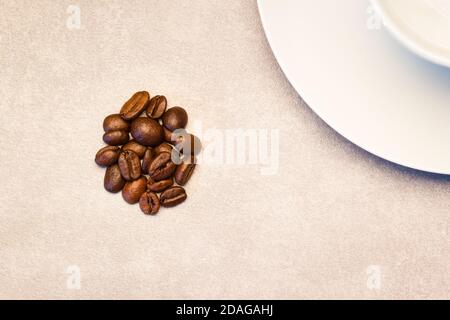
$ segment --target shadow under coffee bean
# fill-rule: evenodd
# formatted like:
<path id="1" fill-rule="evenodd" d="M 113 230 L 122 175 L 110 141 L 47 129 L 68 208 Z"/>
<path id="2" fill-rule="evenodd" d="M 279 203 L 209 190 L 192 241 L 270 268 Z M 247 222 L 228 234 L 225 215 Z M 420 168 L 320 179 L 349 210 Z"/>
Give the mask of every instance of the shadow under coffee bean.
<path id="1" fill-rule="evenodd" d="M 174 107 L 167 109 L 168 104 L 166 96 L 158 95 L 153 97 L 146 91 L 138 91 L 122 107 L 119 113 L 108 115 L 103 122 L 103 141 L 108 145 L 101 148 L 95 155 L 95 162 L 101 167 L 105 167 L 104 187 L 108 192 L 115 193 L 122 191 L 122 197 L 129 205 L 138 203 L 143 214 L 154 215 L 163 207 L 167 208 L 176 206 L 187 200 L 187 194 L 183 186 L 190 180 L 196 165 L 195 156 L 201 151 L 201 144 L 200 139 L 184 130 L 188 122 L 188 114 L 182 107 Z M 181 129 L 183 134 L 178 134 Z"/>

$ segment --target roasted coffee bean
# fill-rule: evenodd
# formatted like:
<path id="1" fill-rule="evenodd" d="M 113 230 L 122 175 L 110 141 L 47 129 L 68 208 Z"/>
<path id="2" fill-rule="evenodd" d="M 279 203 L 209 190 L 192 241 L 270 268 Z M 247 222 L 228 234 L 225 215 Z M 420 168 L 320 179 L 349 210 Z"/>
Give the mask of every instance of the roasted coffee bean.
<path id="1" fill-rule="evenodd" d="M 158 119 L 163 115 L 166 110 L 167 105 L 167 101 L 166 97 L 158 95 L 150 99 L 146 112 L 147 116 L 154 119 Z"/>
<path id="2" fill-rule="evenodd" d="M 156 146 L 163 142 L 163 134 L 164 134 L 162 126 L 156 121 L 152 119 L 144 117 L 139 117 L 132 122 L 131 129 L 131 133 L 135 140 L 139 143 L 145 146 L 155 147 Z"/>
<path id="3" fill-rule="evenodd" d="M 172 207 L 177 205 L 181 203 L 186 200 L 187 196 L 186 192 L 183 188 L 178 186 L 174 186 L 164 191 L 160 196 L 160 202 L 161 206 L 166 207 Z"/>
<path id="4" fill-rule="evenodd" d="M 149 215 L 153 215 L 157 213 L 159 211 L 160 207 L 160 202 L 158 197 L 155 193 L 148 191 L 142 194 L 139 201 L 139 205 L 143 213 Z"/>
<path id="5" fill-rule="evenodd" d="M 170 177 L 170 178 L 159 181 L 155 181 L 149 177 L 147 185 L 147 190 L 158 193 L 163 191 L 172 186 L 173 184 L 173 178 Z"/>
<path id="6" fill-rule="evenodd" d="M 131 204 L 139 203 L 141 210 L 146 214 L 152 215 L 158 213 L 160 206 L 173 207 L 186 200 L 187 195 L 182 186 L 188 182 L 196 166 L 195 156 L 201 151 L 202 146 L 199 138 L 186 132 L 185 128 L 188 122 L 188 116 L 185 110 L 180 107 L 167 108 L 168 103 L 166 97 L 159 95 L 150 99 L 150 94 L 146 91 L 139 91 L 132 96 L 122 107 L 119 114 L 112 114 L 106 117 L 103 122 L 104 135 L 103 139 L 109 146 L 101 148 L 95 156 L 95 162 L 99 165 L 107 168 L 104 180 L 104 188 L 111 192 L 118 192 L 122 189 L 122 195 L 125 201 Z M 144 110 L 147 116 L 141 116 Z M 159 199 L 157 193 L 161 193 Z M 175 182 L 179 185 L 174 187 Z"/>
<path id="7" fill-rule="evenodd" d="M 173 131 L 177 129 L 183 128 L 187 125 L 188 121 L 188 117 L 187 113 L 183 108 L 179 107 L 174 107 L 167 110 L 162 117 L 163 124 L 168 130 Z"/>
<path id="8" fill-rule="evenodd" d="M 119 167 L 117 164 L 115 164 L 108 167 L 105 173 L 104 180 L 104 188 L 108 191 L 112 193 L 116 193 L 120 191 L 124 187 L 125 183 L 125 181 L 121 175 Z"/>
<path id="9" fill-rule="evenodd" d="M 164 142 L 158 146 L 157 147 L 153 149 L 155 154 L 157 155 L 163 152 L 166 152 L 171 153 L 173 149 L 174 149 L 172 145 L 166 142 Z"/>
<path id="10" fill-rule="evenodd" d="M 171 143 L 173 143 L 172 139 L 172 135 L 173 135 L 172 131 L 169 130 L 163 126 L 163 131 L 164 141 Z"/>
<path id="11" fill-rule="evenodd" d="M 133 181 L 126 182 L 122 190 L 122 196 L 125 201 L 130 204 L 133 204 L 138 203 L 141 196 L 146 190 L 147 184 L 147 179 L 146 177 L 142 177 L 138 179 Z"/>
<path id="12" fill-rule="evenodd" d="M 185 161 L 177 166 L 174 176 L 176 181 L 179 185 L 183 186 L 188 182 L 192 175 L 196 166 L 196 160 L 192 157 L 189 161 Z"/>
<path id="13" fill-rule="evenodd" d="M 128 131 L 130 130 L 130 124 L 121 117 L 120 114 L 114 114 L 107 116 L 104 120 L 103 124 L 103 128 L 105 132 L 121 130 Z"/>
<path id="14" fill-rule="evenodd" d="M 107 144 L 113 146 L 121 145 L 127 143 L 129 140 L 129 135 L 128 131 L 120 130 L 114 130 L 116 131 L 112 131 L 106 132 L 103 136 L 103 141 Z"/>
<path id="15" fill-rule="evenodd" d="M 125 120 L 132 120 L 138 117 L 143 111 L 147 107 L 150 97 L 149 93 L 146 91 L 141 91 L 134 94 L 123 106 L 120 111 L 121 117 Z"/>
<path id="16" fill-rule="evenodd" d="M 114 146 L 107 146 L 102 148 L 97 152 L 97 153 L 95 157 L 95 161 L 98 165 L 103 167 L 107 167 L 116 163 L 119 157 L 120 151 L 120 147 Z"/>
<path id="17" fill-rule="evenodd" d="M 152 161 L 153 161 L 154 157 L 154 150 L 153 152 L 152 148 L 147 148 L 142 161 L 142 172 L 146 174 L 148 174 L 148 171 Z"/>
<path id="18" fill-rule="evenodd" d="M 175 144 L 175 148 L 180 152 L 183 154 L 188 155 L 197 155 L 201 152 L 202 146 L 200 139 L 196 136 L 192 134 L 188 134 L 184 132 L 185 133 L 178 134 L 178 129 L 176 132 L 176 137 L 174 142 Z"/>
<path id="19" fill-rule="evenodd" d="M 172 175 L 176 169 L 176 165 L 171 159 L 171 153 L 163 152 L 155 157 L 150 166 L 148 170 L 150 176 L 153 180 L 158 181 L 166 179 Z"/>
<path id="20" fill-rule="evenodd" d="M 137 154 L 139 158 L 143 158 L 144 155 L 147 149 L 147 147 L 143 146 L 133 139 L 133 140 L 130 141 L 122 147 L 122 150 L 128 150 L 132 151 Z"/>
<path id="21" fill-rule="evenodd" d="M 137 154 L 129 150 L 121 151 L 118 161 L 119 168 L 122 175 L 125 180 L 130 181 L 138 179 L 141 175 L 141 165 L 140 160 Z"/>

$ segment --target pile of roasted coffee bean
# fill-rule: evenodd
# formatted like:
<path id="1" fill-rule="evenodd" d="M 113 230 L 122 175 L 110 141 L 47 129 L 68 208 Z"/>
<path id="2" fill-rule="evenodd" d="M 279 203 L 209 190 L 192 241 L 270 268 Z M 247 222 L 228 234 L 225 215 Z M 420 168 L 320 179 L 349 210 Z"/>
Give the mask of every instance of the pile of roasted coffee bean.
<path id="1" fill-rule="evenodd" d="M 158 95 L 151 98 L 147 91 L 141 91 L 134 94 L 122 107 L 119 114 L 111 114 L 104 119 L 103 126 L 104 131 L 103 140 L 108 145 L 99 150 L 95 157 L 95 162 L 100 166 L 107 168 L 104 179 L 104 188 L 108 191 L 114 193 L 122 192 L 123 199 L 130 204 L 139 203 L 141 210 L 146 214 L 152 215 L 157 213 L 161 207 L 173 207 L 185 201 L 187 197 L 186 191 L 183 187 L 189 180 L 196 166 L 196 157 L 201 149 L 201 142 L 196 136 L 187 133 L 185 129 L 188 122 L 188 115 L 182 107 L 174 107 L 167 109 L 167 101 L 166 97 Z"/>

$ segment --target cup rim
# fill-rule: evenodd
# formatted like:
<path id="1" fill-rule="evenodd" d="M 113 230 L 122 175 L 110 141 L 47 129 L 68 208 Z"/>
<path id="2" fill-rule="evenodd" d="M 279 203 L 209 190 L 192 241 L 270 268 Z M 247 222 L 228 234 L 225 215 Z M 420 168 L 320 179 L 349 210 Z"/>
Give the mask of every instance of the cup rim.
<path id="1" fill-rule="evenodd" d="M 372 5 L 374 8 L 376 13 L 382 18 L 383 24 L 394 37 L 398 41 L 405 47 L 415 54 L 420 56 L 423 58 L 436 64 L 450 68 L 450 56 L 448 57 L 438 53 L 426 46 L 422 43 L 416 40 L 412 37 L 402 28 L 398 24 L 387 11 L 382 3 L 382 0 L 370 0 Z"/>

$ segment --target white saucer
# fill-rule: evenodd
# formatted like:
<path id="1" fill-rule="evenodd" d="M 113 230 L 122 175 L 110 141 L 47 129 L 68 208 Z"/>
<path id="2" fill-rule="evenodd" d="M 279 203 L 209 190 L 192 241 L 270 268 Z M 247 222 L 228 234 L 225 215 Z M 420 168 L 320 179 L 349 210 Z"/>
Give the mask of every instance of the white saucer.
<path id="1" fill-rule="evenodd" d="M 331 1 L 327 0 L 259 0 L 258 4 L 263 24 L 269 41 L 276 57 L 287 77 L 303 99 L 327 123 L 346 138 L 373 154 L 404 166 L 435 173 L 450 174 L 450 69 L 433 64 L 407 51 L 392 38 L 377 21 L 377 17 L 368 0 Z"/>
<path id="2" fill-rule="evenodd" d="M 396 38 L 408 48 L 417 54 L 431 61 L 445 66 L 450 67 L 450 0 L 371 0 L 377 12 L 382 18 L 386 26 Z"/>

